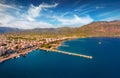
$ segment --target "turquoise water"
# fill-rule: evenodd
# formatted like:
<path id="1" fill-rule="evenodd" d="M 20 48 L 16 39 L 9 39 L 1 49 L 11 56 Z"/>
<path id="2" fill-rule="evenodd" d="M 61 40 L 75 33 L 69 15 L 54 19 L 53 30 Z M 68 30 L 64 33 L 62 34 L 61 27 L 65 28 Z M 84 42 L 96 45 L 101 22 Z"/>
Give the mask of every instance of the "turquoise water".
<path id="1" fill-rule="evenodd" d="M 41 50 L 37 50 L 30 53 L 25 57 L 20 56 L 22 57 L 16 59 L 12 59 L 0 64 L 0 78 L 120 78 L 120 38 L 85 38 L 81 39 L 77 39 L 64 42 L 62 46 L 58 48 L 60 50 L 67 51 L 84 54 L 93 56 L 93 58 L 92 60 L 80 57 L 73 56 L 57 53 L 49 53 Z M 101 44 L 98 43 L 101 42 Z"/>

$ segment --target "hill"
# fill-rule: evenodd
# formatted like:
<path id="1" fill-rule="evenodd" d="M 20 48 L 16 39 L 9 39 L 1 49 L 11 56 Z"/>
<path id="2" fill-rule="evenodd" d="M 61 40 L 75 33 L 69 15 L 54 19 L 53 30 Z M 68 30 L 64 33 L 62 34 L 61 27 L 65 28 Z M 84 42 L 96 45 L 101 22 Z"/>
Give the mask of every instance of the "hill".
<path id="1" fill-rule="evenodd" d="M 4 27 L 0 27 L 0 33 L 4 33 L 11 32 L 17 32 L 21 30 L 21 29 L 16 28 Z"/>
<path id="2" fill-rule="evenodd" d="M 111 21 L 109 22 L 103 21 L 101 22 L 94 22 L 84 26 L 76 28 L 74 27 L 75 28 L 69 27 L 53 28 L 39 28 L 24 30 L 19 29 L 15 28 L 4 27 L 0 27 L 0 32 L 15 32 L 15 33 L 19 31 L 20 34 L 29 34 L 36 35 L 34 34 L 41 35 L 47 35 L 52 36 L 50 35 L 54 36 L 52 35 L 56 36 L 57 35 L 71 36 L 86 37 L 92 37 L 90 36 L 95 37 L 96 37 L 100 36 L 98 37 L 109 36 L 120 36 L 120 21 Z"/>
<path id="3" fill-rule="evenodd" d="M 120 21 L 113 21 L 109 22 L 94 22 L 92 23 L 79 28 L 79 32 L 85 36 L 120 36 Z"/>

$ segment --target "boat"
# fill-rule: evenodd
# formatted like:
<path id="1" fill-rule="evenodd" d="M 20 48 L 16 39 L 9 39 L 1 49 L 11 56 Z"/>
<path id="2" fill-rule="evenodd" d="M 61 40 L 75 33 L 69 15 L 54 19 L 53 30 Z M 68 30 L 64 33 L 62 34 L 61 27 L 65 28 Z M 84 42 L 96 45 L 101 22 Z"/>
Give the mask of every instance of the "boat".
<path id="1" fill-rule="evenodd" d="M 19 58 L 20 56 L 19 55 L 14 58 Z"/>
<path id="2" fill-rule="evenodd" d="M 26 57 L 27 53 L 25 53 L 20 55 L 24 56 L 22 57 Z"/>
<path id="3" fill-rule="evenodd" d="M 102 42 L 98 42 L 98 44 L 102 44 Z"/>

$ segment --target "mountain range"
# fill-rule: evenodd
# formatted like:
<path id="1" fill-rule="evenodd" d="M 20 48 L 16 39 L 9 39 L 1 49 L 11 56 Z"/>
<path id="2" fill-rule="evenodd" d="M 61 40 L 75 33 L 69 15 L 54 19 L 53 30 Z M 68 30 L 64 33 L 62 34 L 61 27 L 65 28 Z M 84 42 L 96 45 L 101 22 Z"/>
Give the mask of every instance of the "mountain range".
<path id="1" fill-rule="evenodd" d="M 0 27 L 0 33 L 1 33 L 14 32 L 21 31 L 21 29 L 8 27 Z"/>
<path id="2" fill-rule="evenodd" d="M 41 28 L 29 29 L 25 30 L 16 28 L 4 27 L 0 27 L 0 33 L 13 32 L 34 32 L 43 33 L 50 34 L 48 33 L 57 34 L 63 34 L 63 35 L 65 34 L 70 35 L 85 36 L 120 36 L 120 21 L 118 20 L 114 21 L 107 22 L 105 21 L 99 22 L 93 22 L 87 25 L 85 25 L 81 27 L 68 27 L 54 28 Z"/>

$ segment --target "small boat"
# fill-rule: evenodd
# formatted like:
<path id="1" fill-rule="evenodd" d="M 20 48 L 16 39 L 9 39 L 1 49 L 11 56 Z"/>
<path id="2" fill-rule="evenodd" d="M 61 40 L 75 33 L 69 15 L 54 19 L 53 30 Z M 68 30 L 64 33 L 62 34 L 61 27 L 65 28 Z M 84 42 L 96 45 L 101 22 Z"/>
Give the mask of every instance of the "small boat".
<path id="1" fill-rule="evenodd" d="M 12 59 L 14 59 L 13 57 Z"/>
<path id="2" fill-rule="evenodd" d="M 102 42 L 98 42 L 98 44 L 102 44 Z"/>
<path id="3" fill-rule="evenodd" d="M 16 58 L 19 58 L 21 56 L 16 56 Z"/>
<path id="4" fill-rule="evenodd" d="M 47 52 L 49 51 L 48 49 Z"/>
<path id="5" fill-rule="evenodd" d="M 27 54 L 25 53 L 20 55 L 24 56 L 22 57 L 26 57 Z"/>

